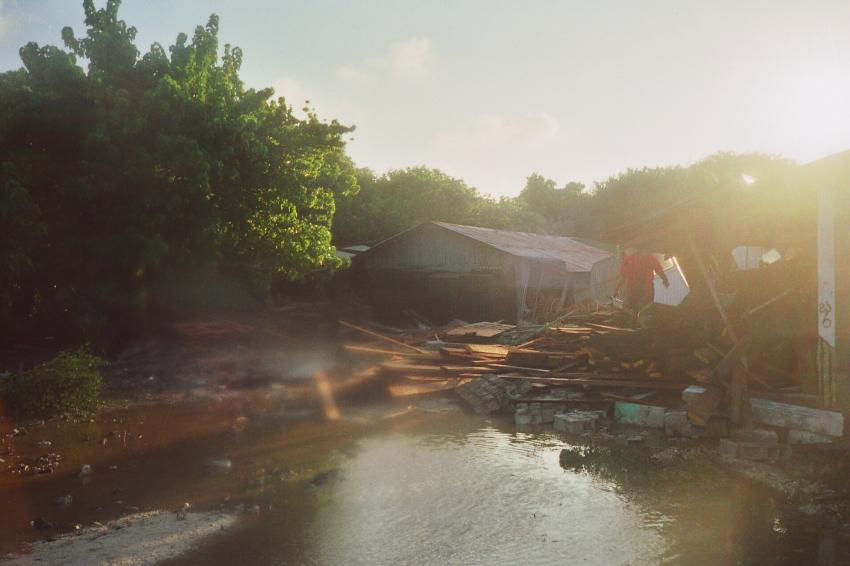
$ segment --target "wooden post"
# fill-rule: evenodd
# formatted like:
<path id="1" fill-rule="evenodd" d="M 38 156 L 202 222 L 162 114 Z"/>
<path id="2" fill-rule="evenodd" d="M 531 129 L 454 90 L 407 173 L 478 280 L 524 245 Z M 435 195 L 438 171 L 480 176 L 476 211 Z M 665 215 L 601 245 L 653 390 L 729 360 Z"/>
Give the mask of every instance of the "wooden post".
<path id="1" fill-rule="evenodd" d="M 718 294 L 707 268 L 694 243 L 692 236 L 688 234 L 688 244 L 700 271 L 705 283 L 709 290 L 713 301 L 716 308 L 720 314 L 728 334 L 734 345 L 737 345 L 739 341 L 726 312 L 722 305 Z"/>
<path id="2" fill-rule="evenodd" d="M 564 307 L 567 292 L 571 285 L 571 274 L 567 268 L 566 261 L 564 267 L 565 271 L 564 282 L 558 305 L 558 313 L 560 314 Z"/>

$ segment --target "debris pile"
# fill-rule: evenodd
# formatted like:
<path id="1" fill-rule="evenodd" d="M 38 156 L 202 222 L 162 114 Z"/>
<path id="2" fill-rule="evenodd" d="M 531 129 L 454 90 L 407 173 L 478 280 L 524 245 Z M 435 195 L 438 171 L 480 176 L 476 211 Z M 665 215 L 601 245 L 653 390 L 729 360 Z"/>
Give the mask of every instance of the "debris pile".
<path id="1" fill-rule="evenodd" d="M 390 396 L 402 397 L 454 390 L 478 414 L 513 413 L 517 426 L 551 424 L 556 430 L 576 434 L 594 431 L 599 419 L 612 419 L 616 424 L 661 430 L 667 437 L 694 438 L 724 438 L 735 429 L 751 430 L 757 426 L 777 431 L 784 446 L 796 443 L 828 443 L 843 436 L 843 414 L 782 401 L 780 385 L 753 372 L 759 358 L 750 354 L 768 347 L 751 348 L 749 339 L 733 339 L 685 309 L 653 305 L 648 313 L 641 312 L 640 325 L 622 311 L 594 303 L 575 306 L 547 325 L 519 326 L 490 322 L 467 324 L 459 320 L 442 327 L 429 326 L 416 316 L 417 328 L 408 330 L 366 323 L 370 328 L 343 322 L 343 326 L 373 340 L 369 343 L 351 342 L 344 345 L 348 353 L 378 358 L 375 368 L 383 377 Z M 746 440 L 734 439 L 725 443 L 723 453 L 740 458 L 771 460 L 785 456 L 785 448 L 752 448 L 769 444 L 760 438 Z"/>

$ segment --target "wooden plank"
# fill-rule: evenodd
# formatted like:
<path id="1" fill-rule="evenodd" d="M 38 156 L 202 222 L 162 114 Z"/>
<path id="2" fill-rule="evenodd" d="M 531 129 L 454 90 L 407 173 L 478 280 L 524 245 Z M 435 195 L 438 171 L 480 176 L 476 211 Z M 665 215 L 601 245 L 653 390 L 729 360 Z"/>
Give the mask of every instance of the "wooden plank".
<path id="1" fill-rule="evenodd" d="M 524 343 L 518 345 L 517 348 L 525 348 L 532 345 L 536 344 L 544 339 L 544 336 L 539 336 L 537 337 L 532 339 Z"/>
<path id="2" fill-rule="evenodd" d="M 427 351 L 384 335 L 378 333 L 362 327 L 353 324 L 343 320 L 339 320 L 339 324 L 352 329 L 374 337 L 403 347 L 414 351 L 421 354 L 427 353 Z"/>
<path id="3" fill-rule="evenodd" d="M 586 323 L 587 326 L 596 329 L 600 329 L 628 333 L 633 333 L 637 330 L 630 328 L 616 327 L 602 324 L 590 323 Z"/>
<path id="4" fill-rule="evenodd" d="M 402 361 L 389 361 L 381 364 L 381 367 L 387 371 L 394 373 L 406 373 L 426 375 L 442 375 L 444 371 L 441 366 L 437 365 L 416 364 L 406 363 Z"/>
<path id="5" fill-rule="evenodd" d="M 479 322 L 450 329 L 443 334 L 454 337 L 463 336 L 473 336 L 481 338 L 490 338 L 495 337 L 504 332 L 516 327 L 513 325 L 489 322 Z"/>
<path id="6" fill-rule="evenodd" d="M 564 334 L 590 334 L 594 332 L 594 329 L 589 327 L 558 327 L 553 329 L 558 332 Z"/>
<path id="7" fill-rule="evenodd" d="M 497 363 L 490 363 L 486 366 L 495 370 L 512 370 L 530 372 L 543 373 L 547 374 L 550 373 L 550 369 L 532 368 L 534 367 L 516 366 L 507 364 Z"/>
<path id="8" fill-rule="evenodd" d="M 574 379 L 556 378 L 541 376 L 522 376 L 506 374 L 498 376 L 504 379 L 527 380 L 559 386 L 580 386 L 601 387 L 646 389 L 657 390 L 681 390 L 688 386 L 683 382 L 654 381 L 642 380 L 608 380 Z"/>
<path id="9" fill-rule="evenodd" d="M 480 375 L 487 373 L 492 373 L 492 369 L 486 367 L 470 366 L 448 365 L 413 364 L 400 361 L 390 361 L 380 364 L 382 368 L 391 373 L 397 374 L 428 375 L 440 375 L 448 377 L 457 374 L 464 373 Z"/>
<path id="10" fill-rule="evenodd" d="M 401 397 L 418 395 L 434 393 L 454 389 L 458 384 L 458 379 L 448 379 L 437 382 L 428 382 L 405 384 L 394 384 L 387 387 L 389 394 L 393 397 Z"/>
<path id="11" fill-rule="evenodd" d="M 408 375 L 404 375 L 405 379 L 418 382 L 442 382 L 452 378 L 447 378 L 444 376 L 426 376 Z"/>
<path id="12" fill-rule="evenodd" d="M 494 344 L 464 344 L 464 349 L 471 354 L 494 356 L 506 356 L 511 350 L 509 346 Z"/>
<path id="13" fill-rule="evenodd" d="M 580 359 L 578 360 L 574 360 L 568 363 L 558 367 L 552 370 L 551 374 L 555 375 L 559 375 L 561 373 L 579 366 L 585 363 L 584 359 Z"/>
<path id="14" fill-rule="evenodd" d="M 757 313 L 771 305 L 781 300 L 795 292 L 797 288 L 789 288 L 778 295 L 759 305 L 741 314 L 740 317 L 743 320 Z"/>
<path id="15" fill-rule="evenodd" d="M 579 399 L 535 398 L 521 398 L 519 399 L 509 399 L 508 402 L 513 404 L 522 403 L 542 403 L 563 404 L 567 405 L 572 404 L 591 404 L 610 405 L 612 401 L 605 399 Z"/>

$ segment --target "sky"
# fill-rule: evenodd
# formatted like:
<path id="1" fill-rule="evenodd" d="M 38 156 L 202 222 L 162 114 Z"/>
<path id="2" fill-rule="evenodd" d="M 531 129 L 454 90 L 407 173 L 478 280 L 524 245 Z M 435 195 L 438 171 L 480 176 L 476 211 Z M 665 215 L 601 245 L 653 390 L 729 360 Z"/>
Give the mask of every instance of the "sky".
<path id="1" fill-rule="evenodd" d="M 516 195 L 534 171 L 563 184 L 575 180 L 589 185 L 630 168 L 689 164 L 717 151 L 760 151 L 806 162 L 850 147 L 850 0 L 618 0 L 451 0 L 124 0 L 120 16 L 138 29 L 137 44 L 144 53 L 154 41 L 169 46 L 181 30 L 189 34 L 213 12 L 220 16 L 220 42 L 241 46 L 244 56 L 241 75 L 248 87 L 273 87 L 298 109 L 307 98 L 320 117 L 356 126 L 348 151 L 357 164 L 379 172 L 416 165 L 434 166 L 490 195 Z M 84 34 L 82 0 L 0 0 L 0 71 L 21 67 L 17 49 L 27 42 L 61 45 L 60 30 L 67 25 Z"/>

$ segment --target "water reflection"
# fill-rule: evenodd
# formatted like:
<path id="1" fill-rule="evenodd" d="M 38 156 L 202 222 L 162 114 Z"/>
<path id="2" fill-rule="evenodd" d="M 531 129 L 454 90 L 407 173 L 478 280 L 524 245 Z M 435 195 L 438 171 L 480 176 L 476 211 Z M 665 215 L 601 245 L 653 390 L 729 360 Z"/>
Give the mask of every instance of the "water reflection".
<path id="1" fill-rule="evenodd" d="M 571 446 L 557 435 L 514 432 L 513 425 L 459 413 L 417 414 L 367 430 L 358 440 L 340 426 L 337 450 L 324 443 L 325 464 L 339 471 L 327 482 L 316 486 L 307 481 L 285 486 L 272 494 L 272 511 L 245 526 L 244 530 L 225 536 L 175 564 L 503 564 L 786 564 L 815 563 L 820 545 L 825 554 L 842 551 L 841 539 L 821 536 L 822 526 L 800 517 L 765 493 L 706 466 L 668 467 L 641 474 L 622 471 L 622 463 L 612 458 L 609 465 L 619 470 L 564 468 L 559 463 L 560 450 Z"/>
<path id="2" fill-rule="evenodd" d="M 551 436 L 506 433 L 490 427 L 458 435 L 417 436 L 394 434 L 364 440 L 356 456 L 345 467 L 340 481 L 325 494 L 319 516 L 320 563 L 330 564 L 562 564 L 579 559 L 590 564 L 656 564 L 667 546 L 658 531 L 643 528 L 646 516 L 605 483 L 588 475 L 563 472 L 558 463 L 558 453 L 565 444 Z"/>

